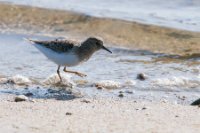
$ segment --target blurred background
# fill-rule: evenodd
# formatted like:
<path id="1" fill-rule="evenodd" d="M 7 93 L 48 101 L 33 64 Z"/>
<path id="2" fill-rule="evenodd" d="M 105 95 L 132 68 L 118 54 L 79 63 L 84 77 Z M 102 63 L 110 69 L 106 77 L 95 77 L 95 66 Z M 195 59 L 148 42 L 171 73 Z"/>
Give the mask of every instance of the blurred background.
<path id="1" fill-rule="evenodd" d="M 0 10 L 1 10 L 0 16 L 1 14 L 0 27 L 6 31 L 10 31 L 12 30 L 24 33 L 38 33 L 62 36 L 68 37 L 76 35 L 74 38 L 80 38 L 88 36 L 95 35 L 103 37 L 108 43 L 120 46 L 143 49 L 160 52 L 175 54 L 187 54 L 198 53 L 199 49 L 195 43 L 199 41 L 200 21 L 200 17 L 199 13 L 200 9 L 200 2 L 197 0 L 171 0 L 167 1 L 153 0 L 143 0 L 139 1 L 135 0 L 71 0 L 0 0 L 1 4 Z M 161 28 L 166 27 L 168 28 Z"/>
<path id="2" fill-rule="evenodd" d="M 196 0 L 170 0 L 166 1 L 154 0 L 140 0 L 142 1 L 134 0 L 78 0 L 0 0 L 0 1 L 4 1 L 9 2 L 16 4 L 26 5 L 38 7 L 55 9 L 73 11 L 83 13 L 89 15 L 98 17 L 102 17 L 115 18 L 124 20 L 135 21 L 145 23 L 177 28 L 194 31 L 200 31 L 200 17 L 199 13 L 200 9 L 200 1 Z"/>

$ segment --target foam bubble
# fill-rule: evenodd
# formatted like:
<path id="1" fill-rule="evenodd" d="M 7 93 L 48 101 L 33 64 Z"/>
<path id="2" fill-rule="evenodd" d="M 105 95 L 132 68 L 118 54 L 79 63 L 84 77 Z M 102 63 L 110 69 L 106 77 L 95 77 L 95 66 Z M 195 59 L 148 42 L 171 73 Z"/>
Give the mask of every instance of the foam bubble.
<path id="1" fill-rule="evenodd" d="M 116 89 L 121 87 L 121 83 L 115 81 L 109 80 L 104 80 L 102 81 L 96 82 L 95 85 L 105 87 L 103 88 L 110 89 Z"/>
<path id="2" fill-rule="evenodd" d="M 47 85 L 55 85 L 59 83 L 60 83 L 60 80 L 57 74 L 54 74 L 50 75 L 48 78 L 47 76 L 47 80 L 46 78 L 43 83 Z M 72 82 L 71 77 L 72 76 L 68 75 L 64 74 L 66 75 L 61 75 L 62 79 L 62 83 L 60 85 L 62 84 L 63 85 L 67 87 L 73 87 L 75 85 L 73 81 Z"/>
<path id="3" fill-rule="evenodd" d="M 16 75 L 10 78 L 10 79 L 14 84 L 21 85 L 27 85 L 32 83 L 30 79 L 24 76 L 20 75 Z"/>
<path id="4" fill-rule="evenodd" d="M 176 87 L 186 87 L 184 86 L 189 87 L 196 87 L 200 85 L 200 80 L 198 80 L 198 78 L 195 79 L 183 77 L 168 77 L 170 78 L 166 78 L 156 79 L 152 81 L 153 85 L 165 86 Z"/>
<path id="5" fill-rule="evenodd" d="M 124 86 L 135 86 L 136 85 L 136 81 L 134 80 L 127 80 L 124 82 Z"/>

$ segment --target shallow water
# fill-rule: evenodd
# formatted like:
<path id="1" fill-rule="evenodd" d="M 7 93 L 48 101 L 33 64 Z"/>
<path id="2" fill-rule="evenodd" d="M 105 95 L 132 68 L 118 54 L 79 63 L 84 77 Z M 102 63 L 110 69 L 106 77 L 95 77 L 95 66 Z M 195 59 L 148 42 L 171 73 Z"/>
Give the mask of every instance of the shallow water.
<path id="1" fill-rule="evenodd" d="M 76 67 L 69 68 L 69 70 L 76 70 L 87 74 L 87 78 L 82 78 L 62 72 L 62 76 L 66 82 L 62 85 L 56 84 L 59 80 L 56 74 L 57 66 L 50 61 L 33 46 L 24 40 L 23 38 L 27 38 L 48 39 L 54 39 L 49 37 L 34 36 L 30 36 L 19 34 L 0 34 L 0 50 L 1 48 L 0 57 L 0 94 L 23 94 L 28 91 L 33 93 L 33 97 L 39 98 L 44 97 L 48 98 L 50 93 L 45 90 L 52 89 L 60 90 L 58 89 L 68 88 L 81 93 L 83 96 L 94 97 L 118 97 L 119 93 L 123 93 L 125 99 L 156 100 L 161 100 L 166 99 L 170 101 L 178 101 L 180 103 L 188 103 L 200 97 L 199 90 L 200 92 L 200 59 L 197 58 L 188 60 L 179 59 L 178 56 L 167 55 L 154 53 L 148 51 L 136 50 L 130 50 L 122 48 L 117 48 L 111 47 L 112 54 L 105 51 L 101 50 L 94 54 L 90 60 Z M 138 73 L 143 73 L 146 75 L 147 79 L 143 81 L 136 78 Z M 102 90 L 95 89 L 97 84 L 106 88 Z M 186 100 L 180 100 L 182 96 L 187 96 Z"/>
<path id="2" fill-rule="evenodd" d="M 200 9 L 200 0 L 170 0 L 166 1 L 156 0 L 139 0 L 141 1 L 135 0 L 98 0 L 98 5 L 96 0 L 55 0 L 47 0 L 49 1 L 43 0 L 0 0 L 1 1 L 11 2 L 17 4 L 28 5 L 46 8 L 51 8 L 55 9 L 68 10 L 79 12 L 94 16 L 101 17 L 105 17 L 121 19 L 126 20 L 158 25 L 170 27 L 183 29 L 193 31 L 200 31 L 200 17 L 199 13 Z"/>

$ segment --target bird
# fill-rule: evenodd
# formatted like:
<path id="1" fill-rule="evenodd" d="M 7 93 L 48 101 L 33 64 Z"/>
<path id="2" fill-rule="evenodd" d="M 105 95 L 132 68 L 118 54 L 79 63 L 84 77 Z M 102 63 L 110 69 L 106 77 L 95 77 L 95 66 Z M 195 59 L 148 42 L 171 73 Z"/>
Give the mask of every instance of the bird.
<path id="1" fill-rule="evenodd" d="M 58 65 L 57 70 L 57 74 L 60 80 L 60 82 L 62 82 L 62 78 L 60 74 L 60 69 L 63 65 L 64 68 L 63 71 L 69 73 L 70 73 L 83 77 L 87 76 L 87 75 L 80 72 L 75 71 L 67 70 L 67 67 L 70 67 L 78 65 L 83 62 L 85 62 L 97 51 L 101 49 L 108 51 L 110 53 L 112 53 L 109 49 L 105 47 L 102 39 L 97 37 L 88 37 L 87 39 L 81 42 L 79 41 L 74 41 L 66 39 L 57 39 L 45 41 L 41 40 L 42 41 L 25 38 L 25 39 L 30 42 L 41 52 L 50 60 L 54 62 L 54 63 Z"/>

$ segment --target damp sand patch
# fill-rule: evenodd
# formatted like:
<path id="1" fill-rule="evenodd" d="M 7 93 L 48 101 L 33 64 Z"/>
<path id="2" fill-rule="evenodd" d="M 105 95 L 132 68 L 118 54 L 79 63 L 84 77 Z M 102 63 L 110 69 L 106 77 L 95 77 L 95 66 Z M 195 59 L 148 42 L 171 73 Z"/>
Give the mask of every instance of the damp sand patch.
<path id="1" fill-rule="evenodd" d="M 134 22 L 127 21 L 115 19 L 103 18 L 98 18 L 89 16 L 84 14 L 80 14 L 68 11 L 54 10 L 33 7 L 25 6 L 14 5 L 2 3 L 0 5 L 0 27 L 2 30 L 2 32 L 15 32 L 29 34 L 47 34 L 56 36 L 61 37 L 71 37 L 75 38 L 82 39 L 89 36 L 100 36 L 104 38 L 105 42 L 114 46 L 118 46 L 136 49 L 148 50 L 154 52 L 161 53 L 165 53 L 179 55 L 191 55 L 195 53 L 199 53 L 200 49 L 199 45 L 200 39 L 200 33 L 161 27 L 159 26 L 147 25 Z"/>

